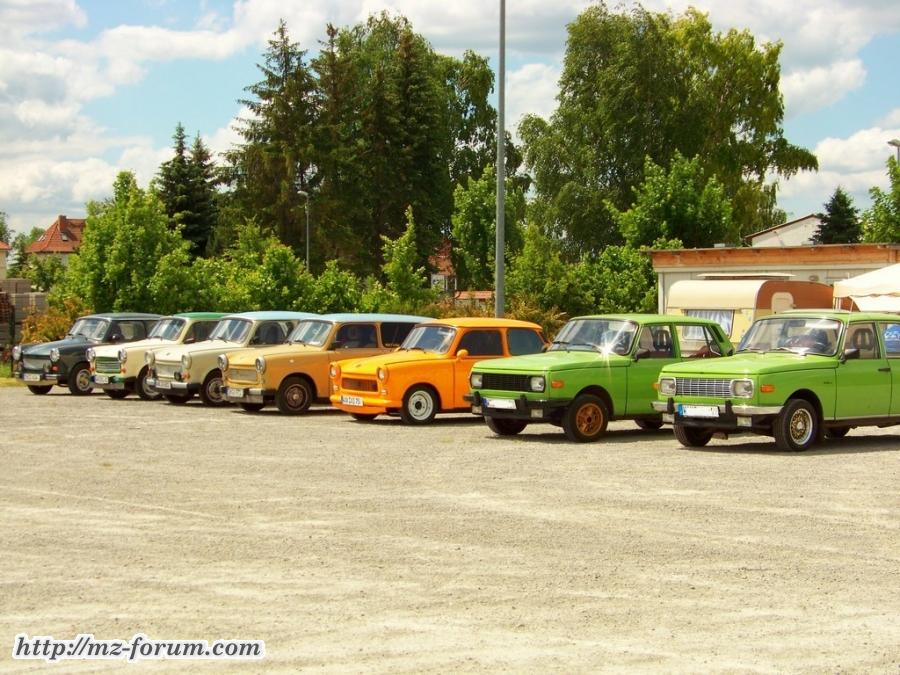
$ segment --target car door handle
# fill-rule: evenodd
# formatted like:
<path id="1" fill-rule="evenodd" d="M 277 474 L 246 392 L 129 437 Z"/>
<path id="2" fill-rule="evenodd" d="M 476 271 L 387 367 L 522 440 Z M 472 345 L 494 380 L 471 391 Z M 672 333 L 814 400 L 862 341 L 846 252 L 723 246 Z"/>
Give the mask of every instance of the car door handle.
<path id="1" fill-rule="evenodd" d="M 891 372 L 891 368 L 889 367 L 878 368 L 879 373 L 880 372 Z"/>

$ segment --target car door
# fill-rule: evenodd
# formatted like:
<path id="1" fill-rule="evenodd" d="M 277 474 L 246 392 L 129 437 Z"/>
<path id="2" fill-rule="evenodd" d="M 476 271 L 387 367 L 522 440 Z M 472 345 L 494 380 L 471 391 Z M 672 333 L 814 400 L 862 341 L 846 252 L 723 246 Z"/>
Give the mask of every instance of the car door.
<path id="1" fill-rule="evenodd" d="M 453 399 L 451 408 L 465 408 L 469 405 L 462 397 L 470 391 L 469 376 L 474 363 L 487 358 L 495 358 L 504 356 L 501 329 L 471 329 L 467 330 L 460 338 L 456 350 L 456 355 L 463 349 L 469 353 L 465 356 L 457 356 L 454 366 Z M 443 406 L 448 407 L 445 400 Z"/>
<path id="2" fill-rule="evenodd" d="M 859 357 L 850 359 L 838 364 L 836 371 L 836 418 L 847 419 L 885 416 L 889 414 L 891 406 L 892 370 L 881 349 L 874 322 L 852 322 L 848 326 L 844 340 L 844 349 L 859 349 Z"/>
<path id="3" fill-rule="evenodd" d="M 900 322 L 879 322 L 879 329 L 889 368 L 891 369 L 891 392 L 890 415 L 900 415 Z"/>
<path id="4" fill-rule="evenodd" d="M 657 381 L 659 372 L 664 366 L 678 361 L 675 334 L 671 325 L 664 324 L 643 325 L 632 349 L 632 361 L 625 370 L 627 381 L 627 399 L 625 409 L 625 415 L 636 415 L 655 414 L 651 405 L 657 394 L 654 386 Z"/>

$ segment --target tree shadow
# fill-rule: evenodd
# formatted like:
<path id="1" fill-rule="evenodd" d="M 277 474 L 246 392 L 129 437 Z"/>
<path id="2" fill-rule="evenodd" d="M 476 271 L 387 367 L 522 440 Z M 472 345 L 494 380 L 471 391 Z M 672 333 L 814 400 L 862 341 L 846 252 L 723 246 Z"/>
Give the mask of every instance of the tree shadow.
<path id="1" fill-rule="evenodd" d="M 823 455 L 857 454 L 900 451 L 900 435 L 854 436 L 852 430 L 849 435 L 839 439 L 827 439 L 805 451 L 782 451 L 776 447 L 773 440 L 764 436 L 741 435 L 746 437 L 760 439 L 755 442 L 725 445 L 715 445 L 716 439 L 711 440 L 709 446 L 694 448 L 687 448 L 679 446 L 681 450 L 698 453 L 764 455 L 790 457 L 813 457 Z"/>

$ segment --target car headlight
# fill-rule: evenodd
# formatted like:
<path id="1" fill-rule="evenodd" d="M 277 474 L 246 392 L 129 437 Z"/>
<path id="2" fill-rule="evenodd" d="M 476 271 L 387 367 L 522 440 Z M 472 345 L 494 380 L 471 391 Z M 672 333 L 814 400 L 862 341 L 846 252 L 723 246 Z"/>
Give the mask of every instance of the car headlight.
<path id="1" fill-rule="evenodd" d="M 340 372 L 340 368 L 336 364 L 332 364 L 329 370 L 329 374 L 332 379 L 337 379 L 337 376 L 338 378 Z"/>
<path id="2" fill-rule="evenodd" d="M 731 391 L 733 396 L 739 398 L 752 398 L 754 391 L 754 384 L 752 380 L 748 379 L 740 379 L 731 381 Z"/>
<path id="3" fill-rule="evenodd" d="M 17 345 L 13 347 L 12 353 L 12 357 L 14 361 L 17 361 L 21 359 L 21 355 L 22 351 L 20 346 L 18 345 Z"/>
<path id="4" fill-rule="evenodd" d="M 377 379 L 383 382 L 387 380 L 388 373 L 387 368 L 379 367 L 376 372 Z"/>
<path id="5" fill-rule="evenodd" d="M 255 363 L 256 370 L 260 373 L 264 373 L 266 369 L 266 362 L 265 358 L 260 356 L 256 358 Z"/>
<path id="6" fill-rule="evenodd" d="M 60 357 L 60 353 L 58 348 L 51 348 L 50 353 L 50 358 L 51 362 L 55 363 L 59 361 Z"/>
<path id="7" fill-rule="evenodd" d="M 118 355 L 118 359 L 121 364 L 123 364 L 127 361 L 127 357 L 128 355 L 127 350 L 123 348 L 119 350 Z"/>
<path id="8" fill-rule="evenodd" d="M 190 368 L 192 363 L 192 358 L 190 354 L 184 354 L 181 359 L 182 368 L 186 370 Z"/>
<path id="9" fill-rule="evenodd" d="M 671 396 L 676 394 L 676 382 L 675 378 L 667 377 L 659 378 L 659 385 L 658 392 L 663 395 Z"/>
<path id="10" fill-rule="evenodd" d="M 153 352 L 149 351 L 145 352 L 144 361 L 148 366 L 152 366 L 155 362 L 155 356 Z"/>
<path id="11" fill-rule="evenodd" d="M 217 358 L 217 364 L 220 371 L 225 372 L 228 368 L 228 357 L 224 354 L 220 354 Z"/>
<path id="12" fill-rule="evenodd" d="M 536 392 L 540 392 L 544 391 L 545 387 L 545 380 L 544 376 L 532 376 L 529 381 L 530 389 Z"/>
<path id="13" fill-rule="evenodd" d="M 96 358 L 96 354 L 94 348 L 88 348 L 86 352 L 86 357 L 89 362 L 92 363 L 94 362 Z M 14 357 L 15 359 L 15 354 Z"/>
<path id="14" fill-rule="evenodd" d="M 470 374 L 470 385 L 472 389 L 477 389 L 482 387 L 483 378 L 481 373 L 476 373 L 474 372 Z"/>

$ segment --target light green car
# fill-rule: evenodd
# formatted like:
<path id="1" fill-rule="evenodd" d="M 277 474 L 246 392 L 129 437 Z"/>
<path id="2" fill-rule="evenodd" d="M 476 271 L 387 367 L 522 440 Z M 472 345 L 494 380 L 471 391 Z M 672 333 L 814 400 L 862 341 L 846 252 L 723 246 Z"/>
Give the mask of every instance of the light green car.
<path id="1" fill-rule="evenodd" d="M 806 310 L 786 312 L 757 320 L 743 337 L 735 356 L 720 361 L 671 365 L 661 371 L 658 384 L 659 396 L 653 407 L 663 415 L 664 422 L 673 423 L 676 439 L 686 447 L 705 446 L 715 433 L 750 432 L 773 436 L 779 449 L 794 451 L 806 450 L 825 436 L 836 438 L 846 435 L 851 428 L 859 426 L 886 426 L 900 424 L 900 319 L 897 315 Z"/>
<path id="2" fill-rule="evenodd" d="M 470 377 L 472 413 L 483 416 L 490 429 L 500 435 L 518 434 L 530 423 L 548 423 L 561 426 L 569 440 L 584 442 L 598 440 L 604 433 L 610 419 L 632 419 L 643 429 L 657 429 L 662 426 L 661 415 L 652 408 L 658 375 L 663 366 L 689 359 L 707 359 L 727 355 L 732 348 L 721 327 L 711 320 L 682 316 L 623 314 L 579 317 L 571 320 L 562 328 L 546 352 L 481 362 L 473 367 Z"/>

